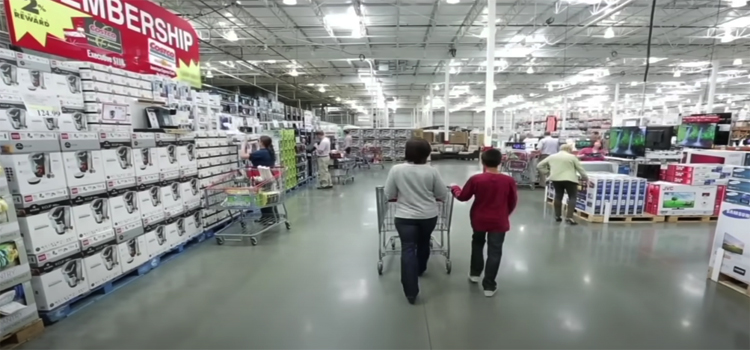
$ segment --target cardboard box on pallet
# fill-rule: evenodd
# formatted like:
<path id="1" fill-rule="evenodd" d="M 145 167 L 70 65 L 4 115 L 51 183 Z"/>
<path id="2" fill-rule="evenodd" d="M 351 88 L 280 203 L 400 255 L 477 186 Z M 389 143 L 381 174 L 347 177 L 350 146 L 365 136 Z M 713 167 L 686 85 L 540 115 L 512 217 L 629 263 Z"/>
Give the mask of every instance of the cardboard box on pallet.
<path id="1" fill-rule="evenodd" d="M 166 231 L 165 225 L 161 223 L 156 225 L 150 226 L 146 228 L 146 235 L 145 233 L 148 254 L 150 259 L 158 256 L 168 251 L 170 247 L 167 240 Z"/>
<path id="2" fill-rule="evenodd" d="M 83 262 L 89 287 L 93 289 L 121 275 L 122 271 L 118 258 L 119 259 L 114 231 L 110 231 L 84 239 L 81 242 L 83 253 Z"/>
<path id="3" fill-rule="evenodd" d="M 619 174 L 590 172 L 588 181 L 581 186 L 577 200 L 577 208 L 587 213 L 595 215 L 605 215 L 605 206 L 608 201 L 611 205 L 611 215 L 643 215 L 647 184 L 645 179 Z"/>
<path id="4" fill-rule="evenodd" d="M 80 251 L 63 259 L 57 260 L 55 263 L 47 264 L 42 267 L 32 267 L 32 277 L 31 284 L 33 288 L 37 306 L 39 310 L 46 311 L 52 310 L 88 291 L 89 287 L 86 281 L 85 271 L 82 256 Z"/>
<path id="5" fill-rule="evenodd" d="M 454 131 L 449 133 L 449 143 L 454 144 L 464 144 L 464 145 L 468 144 L 469 136 L 468 138 L 468 133 L 463 131 Z"/>
<path id="6" fill-rule="evenodd" d="M 649 184 L 646 206 L 646 212 L 655 215 L 693 216 L 700 215 L 713 215 L 715 210 L 717 191 L 717 186 L 693 186 L 668 182 L 659 181 Z"/>
<path id="7" fill-rule="evenodd" d="M 141 266 L 149 260 L 149 256 L 147 248 L 147 242 L 145 234 L 117 244 L 118 259 L 123 273 L 126 273 Z"/>
<path id="8" fill-rule="evenodd" d="M 715 238 L 712 251 L 711 261 L 713 266 L 716 249 L 720 247 L 724 249 L 724 258 L 721 265 L 720 272 L 745 283 L 750 283 L 750 275 L 748 270 L 750 270 L 750 230 L 747 229 L 750 224 L 750 207 L 746 204 L 740 204 L 724 201 L 721 207 L 717 224 Z M 727 199 L 731 197 L 728 192 Z"/>

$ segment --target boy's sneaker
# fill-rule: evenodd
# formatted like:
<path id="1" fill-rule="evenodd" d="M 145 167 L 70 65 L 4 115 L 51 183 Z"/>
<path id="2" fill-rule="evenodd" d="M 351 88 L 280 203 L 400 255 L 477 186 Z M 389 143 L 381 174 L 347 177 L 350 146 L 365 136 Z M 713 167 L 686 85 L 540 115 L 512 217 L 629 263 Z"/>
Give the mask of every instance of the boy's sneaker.
<path id="1" fill-rule="evenodd" d="M 562 218 L 561 217 L 557 217 L 556 216 L 555 221 L 559 223 L 560 222 L 562 222 Z"/>
<path id="2" fill-rule="evenodd" d="M 494 296 L 497 291 L 497 288 L 490 290 L 485 289 L 484 292 L 485 297 L 490 297 Z"/>
<path id="3" fill-rule="evenodd" d="M 473 283 L 479 283 L 481 280 L 480 276 L 475 276 L 469 275 L 468 277 L 470 282 Z"/>

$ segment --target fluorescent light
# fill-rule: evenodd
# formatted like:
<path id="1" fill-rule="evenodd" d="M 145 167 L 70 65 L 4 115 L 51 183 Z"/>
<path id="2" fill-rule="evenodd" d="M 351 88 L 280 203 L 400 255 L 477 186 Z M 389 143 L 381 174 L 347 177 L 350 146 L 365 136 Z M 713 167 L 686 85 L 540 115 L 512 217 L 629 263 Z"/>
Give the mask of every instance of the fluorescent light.
<path id="1" fill-rule="evenodd" d="M 681 71 L 677 70 L 676 70 L 673 75 L 673 77 L 677 78 L 680 77 L 681 77 Z"/>
<path id="2" fill-rule="evenodd" d="M 295 0 L 283 0 L 283 4 L 292 6 L 297 4 L 297 1 Z"/>
<path id="3" fill-rule="evenodd" d="M 293 68 L 289 73 L 289 75 L 293 77 L 297 77 L 299 74 L 297 70 L 295 69 L 297 68 Z"/>
<path id="4" fill-rule="evenodd" d="M 634 81 L 629 84 L 631 85 L 629 86 L 634 87 L 638 85 L 638 83 Z"/>
<path id="5" fill-rule="evenodd" d="M 460 3 L 460 0 L 447 0 L 445 1 L 449 4 L 456 4 Z"/>
<path id="6" fill-rule="evenodd" d="M 325 87 L 321 86 L 320 86 L 318 91 L 322 93 L 324 93 L 326 91 Z"/>
<path id="7" fill-rule="evenodd" d="M 496 90 L 497 90 L 497 86 L 495 83 L 493 86 L 493 91 Z"/>
<path id="8" fill-rule="evenodd" d="M 700 82 L 697 82 L 694 84 L 694 88 L 698 88 L 697 89 L 701 87 L 701 86 Z"/>
<path id="9" fill-rule="evenodd" d="M 440 89 L 439 85 L 435 85 L 434 90 L 436 91 L 440 90 Z"/>
<path id="10" fill-rule="evenodd" d="M 234 30 L 230 30 L 224 34 L 224 38 L 229 41 L 235 42 L 239 40 L 239 39 L 235 31 Z"/>
<path id="11" fill-rule="evenodd" d="M 732 31 L 730 28 L 726 28 L 724 34 L 721 39 L 721 43 L 727 43 L 731 42 L 735 40 L 735 38 L 732 33 Z"/>
<path id="12" fill-rule="evenodd" d="M 207 75 L 206 73 L 206 78 L 212 78 L 214 77 L 211 70 L 208 70 Z"/>
<path id="13" fill-rule="evenodd" d="M 608 27 L 605 31 L 604 36 L 604 38 L 608 39 L 616 37 L 614 31 L 612 27 Z"/>
<path id="14" fill-rule="evenodd" d="M 533 67 L 529 67 L 526 72 L 528 74 L 534 74 L 534 72 Z"/>
<path id="15" fill-rule="evenodd" d="M 661 88 L 660 87 L 658 88 L 657 89 L 656 93 L 661 94 L 663 92 Z"/>
<path id="16" fill-rule="evenodd" d="M 338 103 L 339 101 L 340 103 L 341 99 L 340 97 L 336 97 L 335 99 Z"/>
<path id="17" fill-rule="evenodd" d="M 730 4 L 730 7 L 735 8 L 743 7 L 746 6 L 747 2 L 747 0 L 732 0 Z"/>
<path id="18" fill-rule="evenodd" d="M 454 68 L 450 68 L 449 73 L 450 74 L 456 74 L 457 72 L 458 71 Z"/>
<path id="19" fill-rule="evenodd" d="M 264 62 L 271 64 L 273 64 L 277 62 L 274 60 L 267 60 Z"/>
<path id="20" fill-rule="evenodd" d="M 551 92 L 555 89 L 553 87 L 550 83 L 548 86 L 548 91 Z"/>
<path id="21" fill-rule="evenodd" d="M 738 58 L 734 60 L 733 63 L 734 66 L 739 66 L 743 64 L 743 63 L 742 59 Z"/>
<path id="22" fill-rule="evenodd" d="M 354 38 L 362 38 L 362 33 L 360 29 L 361 28 L 354 28 L 352 31 L 351 37 Z"/>

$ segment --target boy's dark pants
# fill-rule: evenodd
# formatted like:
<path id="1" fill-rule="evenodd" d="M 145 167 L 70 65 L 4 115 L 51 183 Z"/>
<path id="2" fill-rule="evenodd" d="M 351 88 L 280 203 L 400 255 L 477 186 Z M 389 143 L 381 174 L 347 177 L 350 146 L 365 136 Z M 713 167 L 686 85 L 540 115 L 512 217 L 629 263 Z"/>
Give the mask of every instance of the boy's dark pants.
<path id="1" fill-rule="evenodd" d="M 395 218 L 394 224 L 399 235 L 401 243 L 401 280 L 405 296 L 410 297 L 415 297 L 419 294 L 418 278 L 426 269 L 428 260 L 430 255 L 430 243 L 431 235 L 437 223 L 437 217 L 426 219 L 415 219 Z"/>
<path id="2" fill-rule="evenodd" d="M 502 250 L 506 232 L 488 232 L 474 231 L 472 239 L 472 245 L 470 269 L 470 276 L 480 276 L 484 268 L 485 275 L 482 284 L 484 290 L 495 290 L 497 286 L 495 279 L 497 275 L 502 255 Z M 484 249 L 485 241 L 487 242 L 487 253 L 486 267 L 483 253 Z"/>

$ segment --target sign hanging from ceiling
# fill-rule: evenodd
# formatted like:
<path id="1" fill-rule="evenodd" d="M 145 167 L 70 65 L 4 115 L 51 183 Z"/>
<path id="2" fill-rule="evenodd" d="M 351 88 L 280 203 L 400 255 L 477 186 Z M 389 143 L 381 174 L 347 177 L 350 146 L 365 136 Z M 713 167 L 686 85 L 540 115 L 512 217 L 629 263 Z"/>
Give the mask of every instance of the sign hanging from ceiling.
<path id="1" fill-rule="evenodd" d="M 135 72 L 168 76 L 191 84 L 198 88 L 201 84 L 198 37 L 190 23 L 150 1 L 142 0 L 5 0 L 5 10 L 9 25 L 11 41 L 14 45 L 76 60 L 95 62 Z"/>

